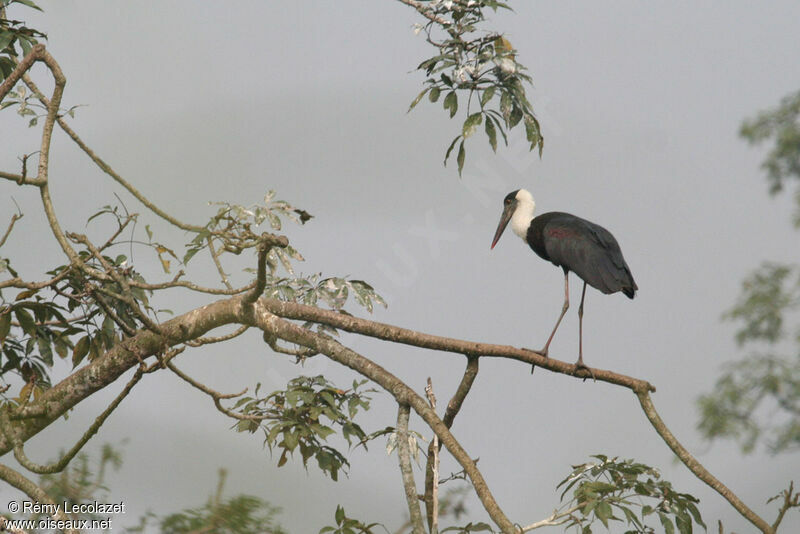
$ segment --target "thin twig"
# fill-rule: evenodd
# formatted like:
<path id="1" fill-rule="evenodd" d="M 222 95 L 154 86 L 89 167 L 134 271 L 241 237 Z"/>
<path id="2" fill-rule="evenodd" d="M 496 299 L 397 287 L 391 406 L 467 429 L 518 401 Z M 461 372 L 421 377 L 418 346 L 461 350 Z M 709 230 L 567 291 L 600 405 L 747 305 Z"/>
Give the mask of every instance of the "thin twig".
<path id="1" fill-rule="evenodd" d="M 13 214 L 10 222 L 5 232 L 1 238 L 0 236 L 0 248 L 4 245 L 8 237 L 12 231 L 16 221 L 22 218 L 24 214 L 18 213 Z"/>
<path id="2" fill-rule="evenodd" d="M 562 512 L 555 510 L 549 517 L 521 528 L 521 532 L 528 532 L 535 529 L 548 526 L 558 526 L 568 521 L 573 513 L 581 509 L 581 506 L 574 506 Z"/>
<path id="3" fill-rule="evenodd" d="M 106 420 L 143 376 L 141 367 L 112 402 L 96 419 L 74 446 L 58 461 L 47 465 L 42 465 L 34 463 L 25 455 L 22 441 L 12 427 L 8 414 L 5 410 L 0 410 L 0 424 L 3 433 L 14 445 L 14 455 L 16 460 L 29 471 L 39 474 L 50 474 L 62 471 L 72 459 L 98 431 Z"/>
<path id="4" fill-rule="evenodd" d="M 66 122 L 63 118 L 58 117 L 57 122 L 62 129 L 89 157 L 100 169 L 130 192 L 133 196 L 154 213 L 163 219 L 177 227 L 187 231 L 200 232 L 205 229 L 201 226 L 193 225 L 181 222 L 168 214 L 151 202 L 127 181 L 126 181 L 88 147 L 71 127 Z M 23 80 L 30 89 L 45 106 L 49 107 L 49 101 L 39 89 L 28 75 L 23 75 Z"/>
<path id="5" fill-rule="evenodd" d="M 250 327 L 246 325 L 240 327 L 233 332 L 232 333 L 220 336 L 211 336 L 199 338 L 195 340 L 185 342 L 186 345 L 193 347 L 198 347 L 203 345 L 217 343 L 230 340 L 235 338 L 247 331 Z"/>
<path id="6" fill-rule="evenodd" d="M 171 362 L 167 362 L 166 366 L 182 379 L 197 389 L 205 393 L 211 397 L 218 411 L 230 417 L 238 420 L 257 421 L 262 421 L 266 419 L 274 419 L 274 415 L 265 415 L 261 416 L 236 413 L 222 406 L 221 401 L 227 399 L 235 398 L 243 395 L 247 392 L 247 388 L 238 393 L 230 394 L 223 394 L 207 386 L 192 378 L 180 370 Z"/>
<path id="7" fill-rule="evenodd" d="M 219 259 L 219 253 L 215 249 L 213 242 L 213 236 L 209 235 L 206 239 L 207 244 L 209 252 L 223 283 L 230 291 L 233 288 L 229 281 L 228 277 L 223 268 Z"/>
<path id="8" fill-rule="evenodd" d="M 783 502 L 779 511 L 776 519 L 772 525 L 773 530 L 776 531 L 781 523 L 787 511 L 792 508 L 800 507 L 800 492 L 796 493 L 793 492 L 794 482 L 791 480 L 788 489 L 782 492 L 783 498 Z"/>

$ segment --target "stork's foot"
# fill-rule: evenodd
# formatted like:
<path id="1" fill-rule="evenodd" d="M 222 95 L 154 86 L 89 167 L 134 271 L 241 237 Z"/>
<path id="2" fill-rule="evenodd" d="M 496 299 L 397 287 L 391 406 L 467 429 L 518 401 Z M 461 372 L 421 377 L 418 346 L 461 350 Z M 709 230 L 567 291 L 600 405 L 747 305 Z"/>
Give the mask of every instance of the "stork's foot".
<path id="1" fill-rule="evenodd" d="M 585 365 L 581 359 L 575 365 L 575 370 L 573 373 L 573 375 L 583 379 L 584 381 L 590 377 L 596 382 L 596 378 L 594 373 L 591 368 Z"/>
<path id="2" fill-rule="evenodd" d="M 524 347 L 522 347 L 522 349 L 527 351 L 534 352 L 541 355 L 546 358 L 548 357 L 548 348 L 546 347 L 543 349 L 537 350 Z M 531 370 L 531 374 L 533 374 L 535 370 L 536 366 L 535 364 L 532 364 Z"/>

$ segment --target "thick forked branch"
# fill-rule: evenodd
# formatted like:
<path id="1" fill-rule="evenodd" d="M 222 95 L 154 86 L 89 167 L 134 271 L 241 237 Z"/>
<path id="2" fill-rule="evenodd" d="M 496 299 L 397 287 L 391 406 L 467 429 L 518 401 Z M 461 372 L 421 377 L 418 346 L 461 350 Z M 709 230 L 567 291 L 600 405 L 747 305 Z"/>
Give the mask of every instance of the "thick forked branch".
<path id="1" fill-rule="evenodd" d="M 160 324 L 159 333 L 143 330 L 117 344 L 100 357 L 75 372 L 45 392 L 17 415 L 22 419 L 14 425 L 20 440 L 25 441 L 48 426 L 66 412 L 92 394 L 111 384 L 124 373 L 148 357 L 160 354 L 168 347 L 173 347 L 186 341 L 199 338 L 209 331 L 220 326 L 235 323 L 241 324 L 244 316 L 242 298 L 236 297 L 215 302 L 194 310 Z M 12 443 L 0 435 L 0 455 L 12 449 Z"/>
<path id="2" fill-rule="evenodd" d="M 425 486 L 424 501 L 426 505 L 427 517 L 429 527 L 433 533 L 436 517 L 435 511 L 438 505 L 437 501 L 436 488 L 438 484 L 438 452 L 441 448 L 441 444 L 437 440 L 432 440 L 428 448 L 428 454 L 425 475 Z M 473 384 L 479 369 L 479 359 L 475 357 L 468 357 L 466 368 L 455 394 L 448 404 L 442 422 L 450 429 L 453 422 Z"/>
<path id="3" fill-rule="evenodd" d="M 792 508 L 800 507 L 800 492 L 794 494 L 794 481 L 790 481 L 789 487 L 774 498 L 784 497 L 776 519 L 771 526 L 776 532 L 783 519 L 787 511 Z"/>
<path id="4" fill-rule="evenodd" d="M 254 325 L 264 330 L 273 331 L 278 336 L 293 343 L 306 346 L 326 355 L 341 364 L 352 369 L 376 383 L 387 391 L 400 403 L 407 403 L 437 435 L 445 447 L 467 473 L 478 496 L 488 514 L 504 534 L 516 534 L 518 530 L 498 505 L 487 484 L 475 463 L 424 399 L 402 381 L 377 364 L 334 340 L 286 321 L 274 315 L 263 305 L 268 300 L 262 299 L 254 309 L 252 319 Z"/>
<path id="5" fill-rule="evenodd" d="M 142 331 L 125 340 L 48 390 L 18 414 L 21 419 L 16 424 L 19 438 L 24 441 L 45 428 L 65 412 L 93 393 L 105 387 L 143 359 L 163 352 L 164 348 L 199 338 L 212 329 L 229 324 L 254 326 L 289 342 L 312 348 L 349 367 L 384 387 L 400 402 L 408 403 L 426 422 L 466 471 L 479 493 L 488 492 L 485 482 L 472 460 L 455 440 L 445 424 L 419 395 L 383 368 L 332 340 L 274 316 L 312 321 L 389 341 L 438 350 L 469 354 L 476 357 L 481 355 L 514 359 L 565 374 L 572 374 L 575 366 L 556 360 L 542 357 L 536 353 L 507 346 L 487 344 L 435 336 L 302 305 L 261 298 L 253 305 L 245 304 L 243 295 L 218 301 L 160 324 L 160 333 Z M 773 533 L 772 528 L 738 499 L 731 491 L 712 476 L 681 446 L 656 414 L 648 393 L 655 389 L 648 382 L 603 370 L 594 370 L 597 379 L 627 387 L 636 392 L 648 418 L 665 441 L 697 476 L 706 481 L 764 533 Z M 490 498 L 483 504 L 504 531 L 513 532 L 513 528 L 489 493 Z M 4 436 L 0 436 L 0 455 L 13 447 Z"/>
<path id="6" fill-rule="evenodd" d="M 42 130 L 41 143 L 39 154 L 37 178 L 29 179 L 23 176 L 17 177 L 18 184 L 36 185 L 39 189 L 43 207 L 49 225 L 57 241 L 72 263 L 89 272 L 94 270 L 88 268 L 68 242 L 56 216 L 49 190 L 48 182 L 50 146 L 55 122 L 59 120 L 58 113 L 66 82 L 66 78 L 58 64 L 41 43 L 37 44 L 31 50 L 18 64 L 6 80 L 0 86 L 0 102 L 20 79 L 30 80 L 27 72 L 35 62 L 40 61 L 45 64 L 53 76 L 55 85 L 52 96 L 48 101 L 39 91 L 38 96 L 48 110 Z M 11 175 L 3 175 L 7 178 L 12 179 Z"/>

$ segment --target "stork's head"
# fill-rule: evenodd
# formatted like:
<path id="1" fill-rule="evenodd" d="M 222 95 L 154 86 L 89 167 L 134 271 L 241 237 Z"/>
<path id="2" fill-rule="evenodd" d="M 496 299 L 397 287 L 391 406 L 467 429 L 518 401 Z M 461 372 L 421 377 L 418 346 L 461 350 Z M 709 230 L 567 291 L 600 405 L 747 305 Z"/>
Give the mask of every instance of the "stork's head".
<path id="1" fill-rule="evenodd" d="M 528 228 L 533 217 L 535 207 L 535 203 L 531 193 L 524 189 L 520 189 L 507 194 L 504 200 L 504 209 L 495 234 L 491 247 L 493 249 L 499 240 L 509 222 L 511 222 L 512 230 L 521 238 L 525 241 Z"/>

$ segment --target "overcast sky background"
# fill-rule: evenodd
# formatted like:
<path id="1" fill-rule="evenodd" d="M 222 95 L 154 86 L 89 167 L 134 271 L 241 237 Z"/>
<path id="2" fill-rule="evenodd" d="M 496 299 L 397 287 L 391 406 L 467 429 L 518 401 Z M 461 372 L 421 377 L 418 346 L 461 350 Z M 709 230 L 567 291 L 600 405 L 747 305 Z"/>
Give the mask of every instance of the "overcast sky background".
<path id="1" fill-rule="evenodd" d="M 42 0 L 43 16 L 21 8 L 10 12 L 49 34 L 48 46 L 68 77 L 64 105 L 85 104 L 71 123 L 96 152 L 156 203 L 181 218 L 201 225 L 213 211 L 207 201 L 258 203 L 268 189 L 316 216 L 308 225 L 284 230 L 307 259 L 301 270 L 369 280 L 390 304 L 373 315 L 378 320 L 449 337 L 541 348 L 560 310 L 563 276 L 509 232 L 491 253 L 489 246 L 506 192 L 522 187 L 532 190 L 539 212 L 566 210 L 603 225 L 616 235 L 641 290 L 634 301 L 587 290 L 583 345 L 587 364 L 649 380 L 659 388 L 653 399 L 665 421 L 689 451 L 770 523 L 777 507 L 763 504 L 800 474 L 798 454 L 742 456 L 733 443 L 706 444 L 696 431 L 696 397 L 711 389 L 723 363 L 745 356 L 733 343 L 734 326 L 719 319 L 735 300 L 742 279 L 763 260 L 797 261 L 798 240 L 790 225 L 791 199 L 769 197 L 760 164 L 764 152 L 749 147 L 736 135 L 741 121 L 800 87 L 797 32 L 800 4 L 789 1 L 764 3 L 630 2 L 514 2 L 516 12 L 497 14 L 489 27 L 506 32 L 536 82 L 529 93 L 545 134 L 544 157 L 528 152 L 517 131 L 509 146 L 492 155 L 483 136 L 471 138 L 463 177 L 441 163 L 445 148 L 461 128 L 440 107 L 423 101 L 410 115 L 405 112 L 424 78 L 413 67 L 433 53 L 411 26 L 420 19 L 413 10 L 394 1 L 300 2 L 88 2 Z M 395 457 L 386 457 L 382 442 L 352 453 L 350 477 L 333 484 L 312 464 L 306 474 L 298 459 L 279 470 L 258 436 L 234 434 L 209 400 L 170 373 L 145 378 L 91 442 L 89 451 L 106 442 L 123 445 L 125 465 L 109 477 L 111 501 L 125 501 L 128 514 L 114 517 L 114 529 L 133 524 L 146 509 L 161 513 L 202 504 L 215 487 L 218 466 L 229 468 L 228 494 L 251 493 L 283 508 L 279 521 L 292 532 L 309 533 L 331 523 L 337 502 L 352 516 L 396 528 L 407 514 Z M 698 495 L 707 525 L 742 533 L 755 531 L 719 496 L 693 477 L 654 432 L 629 390 L 553 374 L 510 361 L 482 359 L 480 375 L 452 430 L 480 467 L 499 503 L 512 520 L 524 524 L 547 517 L 558 504 L 557 483 L 577 464 L 600 452 L 659 466 L 676 489 Z M 270 391 L 300 373 L 322 373 L 346 387 L 354 374 L 318 357 L 301 369 L 266 349 L 255 331 L 234 342 L 183 354 L 177 364 L 218 391 L 238 391 L 259 381 Z M 117 194 L 158 231 L 165 227 L 94 167 L 59 130 L 54 137 L 51 180 L 57 211 L 66 228 L 85 232 L 85 219 Z M 465 361 L 459 356 L 389 345 L 347 335 L 342 341 L 396 373 L 421 393 L 429 375 L 443 406 L 460 380 Z M 44 224 L 35 193 L 5 183 L 0 198 L 0 213 L 8 219 L 17 200 L 26 212 L 3 252 L 20 272 L 38 273 L 62 261 Z M 32 459 L 42 462 L 71 445 L 122 386 L 122 382 L 79 405 L 66 424 L 57 422 L 30 443 Z M 0 166 L 16 173 L 17 155 L 37 149 L 37 133 L 9 111 L 0 114 Z M 572 275 L 573 304 L 551 347 L 551 357 L 572 362 L 577 358 L 577 308 L 580 282 Z M 396 406 L 383 394 L 363 421 L 367 431 L 395 424 Z M 182 296 L 160 304 L 180 313 L 208 300 Z M 783 532 L 800 531 L 800 513 L 786 518 Z M 470 499 L 470 520 L 487 519 L 477 500 Z M 152 261 L 144 249 L 133 252 L 138 267 Z M 180 251 L 182 235 L 163 234 Z M 0 487 L 3 502 L 20 495 Z"/>

